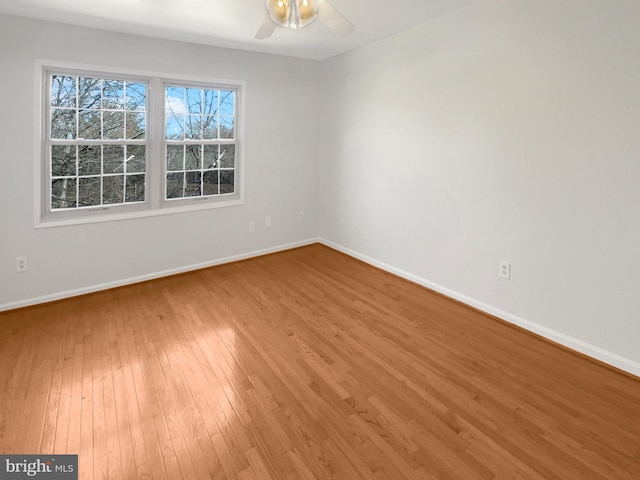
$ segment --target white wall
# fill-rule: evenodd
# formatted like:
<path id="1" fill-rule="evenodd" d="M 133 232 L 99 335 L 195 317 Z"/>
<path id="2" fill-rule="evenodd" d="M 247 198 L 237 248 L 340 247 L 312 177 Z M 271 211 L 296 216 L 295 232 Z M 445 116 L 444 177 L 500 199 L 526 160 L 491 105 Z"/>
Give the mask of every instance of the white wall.
<path id="1" fill-rule="evenodd" d="M 336 246 L 461 299 L 640 376 L 640 90 L 640 3 L 636 0 L 484 0 L 472 6 L 381 41 L 326 61 L 323 65 L 324 111 L 320 173 L 320 236 Z M 498 262 L 503 259 L 512 263 L 512 280 L 498 279 Z"/>
<path id="2" fill-rule="evenodd" d="M 318 196 L 314 153 L 317 133 L 300 119 L 318 108 L 316 97 L 307 93 L 317 80 L 317 62 L 156 40 L 0 15 L 0 309 L 12 307 L 166 272 L 306 241 L 316 237 Z M 50 228 L 34 228 L 34 95 L 35 61 L 40 58 L 163 73 L 246 81 L 246 120 L 245 129 L 246 201 L 243 206 L 123 221 Z M 28 256 L 28 272 L 15 273 L 15 256 Z M 248 220 L 256 220 L 257 232 L 248 234 Z M 264 228 L 265 215 L 272 215 L 272 228 Z M 298 210 L 305 210 L 306 222 L 298 223 Z"/>

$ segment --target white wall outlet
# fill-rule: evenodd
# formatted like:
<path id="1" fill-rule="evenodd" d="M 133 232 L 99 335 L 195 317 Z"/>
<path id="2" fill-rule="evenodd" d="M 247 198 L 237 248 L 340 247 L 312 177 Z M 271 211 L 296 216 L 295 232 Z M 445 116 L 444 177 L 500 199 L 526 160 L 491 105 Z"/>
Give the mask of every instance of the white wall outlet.
<path id="1" fill-rule="evenodd" d="M 270 228 L 272 224 L 272 220 L 271 216 L 265 216 L 265 226 L 266 228 Z"/>
<path id="2" fill-rule="evenodd" d="M 256 226 L 255 221 L 251 220 L 252 221 L 249 221 L 248 227 L 249 233 L 254 233 L 256 229 Z"/>
<path id="3" fill-rule="evenodd" d="M 303 223 L 305 219 L 305 215 L 304 211 L 299 211 L 298 220 L 301 224 L 302 221 Z"/>
<path id="4" fill-rule="evenodd" d="M 25 256 L 19 256 L 21 257 L 16 257 L 16 271 L 17 273 L 26 272 L 27 270 L 27 257 Z"/>
<path id="5" fill-rule="evenodd" d="M 499 277 L 509 280 L 510 278 L 510 263 L 506 261 L 500 261 L 499 266 Z"/>

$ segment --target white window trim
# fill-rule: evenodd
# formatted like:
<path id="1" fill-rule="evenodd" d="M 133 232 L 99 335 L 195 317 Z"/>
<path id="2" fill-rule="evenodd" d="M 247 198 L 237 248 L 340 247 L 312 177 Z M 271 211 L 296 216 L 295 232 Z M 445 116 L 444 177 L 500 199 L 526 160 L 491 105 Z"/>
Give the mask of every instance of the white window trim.
<path id="1" fill-rule="evenodd" d="M 34 227 L 41 228 L 123 220 L 237 206 L 244 204 L 245 194 L 244 134 L 246 95 L 246 81 L 220 79 L 135 70 L 99 65 L 82 64 L 43 59 L 38 59 L 35 63 L 34 100 Z M 146 199 L 144 203 L 59 212 L 48 217 L 45 194 L 46 190 L 44 183 L 49 179 L 44 177 L 45 147 L 46 117 L 47 107 L 44 103 L 48 71 L 57 69 L 63 71 L 96 72 L 106 75 L 119 75 L 149 80 L 147 129 L 148 147 L 148 162 L 146 176 Z M 168 201 L 164 199 L 165 177 L 163 164 L 164 160 L 164 85 L 168 83 L 180 83 L 210 87 L 228 87 L 236 89 L 236 114 L 235 135 L 237 139 L 235 177 L 236 194 L 208 197 L 195 197 Z M 160 132 L 163 138 L 156 138 Z"/>

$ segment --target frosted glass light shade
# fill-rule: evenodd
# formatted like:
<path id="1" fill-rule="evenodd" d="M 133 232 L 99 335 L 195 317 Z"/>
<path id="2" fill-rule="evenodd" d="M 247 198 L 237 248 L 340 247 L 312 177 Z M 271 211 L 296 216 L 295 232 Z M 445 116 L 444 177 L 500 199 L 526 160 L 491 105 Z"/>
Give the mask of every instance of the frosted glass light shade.
<path id="1" fill-rule="evenodd" d="M 273 21 L 279 25 L 284 26 L 288 26 L 288 17 L 289 9 L 288 0 L 266 0 L 267 7 L 270 17 Z"/>
<path id="2" fill-rule="evenodd" d="M 298 0 L 297 4 L 298 8 L 299 26 L 301 27 L 307 25 L 317 18 L 318 4 L 318 0 Z"/>

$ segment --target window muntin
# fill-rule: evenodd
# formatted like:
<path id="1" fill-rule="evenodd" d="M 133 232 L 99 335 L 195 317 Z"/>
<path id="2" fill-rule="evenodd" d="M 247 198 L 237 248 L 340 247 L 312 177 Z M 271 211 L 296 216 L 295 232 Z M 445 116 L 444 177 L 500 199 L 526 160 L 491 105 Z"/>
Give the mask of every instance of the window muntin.
<path id="1" fill-rule="evenodd" d="M 47 122 L 45 144 L 48 212 L 56 212 L 146 202 L 147 143 L 147 83 L 139 80 L 105 78 L 99 75 L 86 74 L 78 75 L 55 72 L 47 76 L 48 93 Z"/>
<path id="2" fill-rule="evenodd" d="M 170 201 L 192 197 L 213 197 L 227 195 L 236 193 L 235 179 L 236 175 L 236 89 L 214 88 L 174 84 L 165 85 L 165 200 Z"/>

